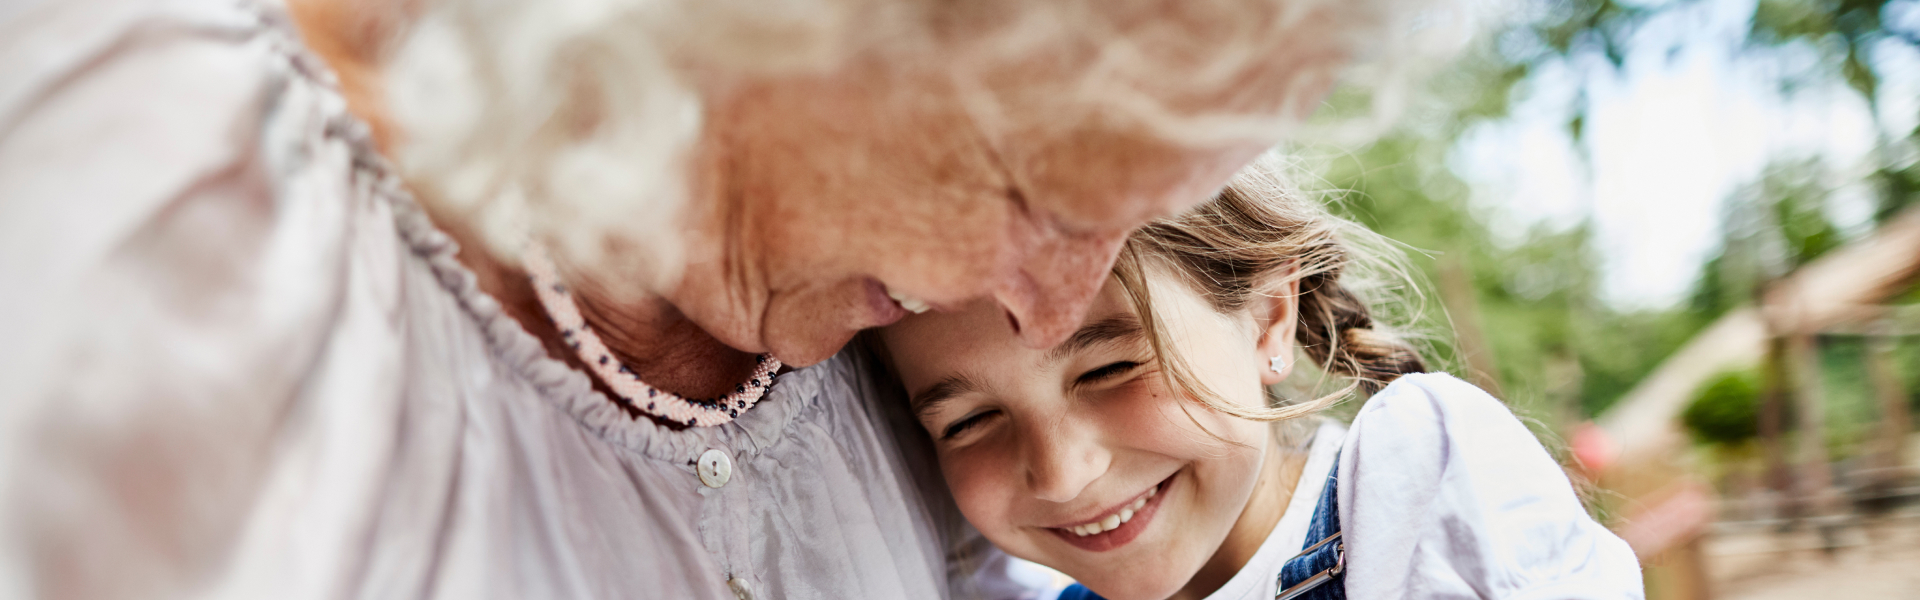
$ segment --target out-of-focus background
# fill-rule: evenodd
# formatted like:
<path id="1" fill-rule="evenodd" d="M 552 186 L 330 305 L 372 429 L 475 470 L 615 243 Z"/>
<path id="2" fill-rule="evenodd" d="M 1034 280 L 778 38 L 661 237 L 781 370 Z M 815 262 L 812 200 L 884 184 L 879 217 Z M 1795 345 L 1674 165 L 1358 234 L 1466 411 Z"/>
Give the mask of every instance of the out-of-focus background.
<path id="1" fill-rule="evenodd" d="M 1371 144 L 1303 149 L 1350 216 L 1416 249 L 1413 266 L 1430 284 L 1425 319 L 1458 337 L 1437 344 L 1457 371 L 1510 402 L 1587 483 L 1593 511 L 1632 544 L 1646 564 L 1649 598 L 1920 598 L 1920 441 L 1911 416 L 1920 405 L 1920 91 L 1920 0 L 1705 0 L 1635 3 L 1600 0 L 1531 0 L 1505 25 L 1486 34 L 1463 59 L 1406 96 L 1395 128 Z M 1373 100 L 1336 94 L 1329 111 L 1335 119 Z"/>

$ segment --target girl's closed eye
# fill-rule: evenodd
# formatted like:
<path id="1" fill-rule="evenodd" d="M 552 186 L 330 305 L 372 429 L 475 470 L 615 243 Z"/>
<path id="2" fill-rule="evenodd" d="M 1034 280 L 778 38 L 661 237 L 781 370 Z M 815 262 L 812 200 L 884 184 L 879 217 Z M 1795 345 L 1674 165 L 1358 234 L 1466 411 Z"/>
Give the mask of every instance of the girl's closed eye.
<path id="1" fill-rule="evenodd" d="M 936 429 L 938 439 L 943 442 L 951 442 L 972 431 L 978 430 L 1005 416 L 1000 409 L 987 408 L 978 410 Z M 1133 360 L 1121 360 L 1105 364 L 1085 372 L 1075 378 L 1072 384 L 1077 387 L 1117 382 L 1125 376 L 1139 372 L 1145 363 Z"/>
<path id="2" fill-rule="evenodd" d="M 1076 384 L 1087 384 L 1098 383 L 1116 378 L 1134 371 L 1143 364 L 1135 361 L 1117 361 L 1085 372 L 1076 379 Z"/>
<path id="3" fill-rule="evenodd" d="M 1002 413 L 996 409 L 988 409 L 968 415 L 946 426 L 941 432 L 939 437 L 940 441 L 952 441 L 962 434 L 988 423 L 992 419 L 999 417 Z"/>

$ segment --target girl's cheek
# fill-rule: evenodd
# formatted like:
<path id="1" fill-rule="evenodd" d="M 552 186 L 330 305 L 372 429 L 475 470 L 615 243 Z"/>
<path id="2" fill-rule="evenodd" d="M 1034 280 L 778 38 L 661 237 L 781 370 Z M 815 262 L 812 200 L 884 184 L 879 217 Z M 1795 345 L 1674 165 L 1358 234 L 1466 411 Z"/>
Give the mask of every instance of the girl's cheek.
<path id="1" fill-rule="evenodd" d="M 1154 390 L 1130 395 L 1124 403 L 1115 402 L 1111 415 L 1125 417 L 1107 421 L 1110 426 L 1118 429 L 1116 439 L 1130 440 L 1127 445 L 1139 450 L 1173 459 L 1201 463 L 1219 459 L 1238 460 L 1243 453 L 1256 452 L 1267 426 L 1262 423 L 1240 419 L 1210 409 L 1195 401 L 1177 399 L 1157 383 L 1140 387 Z"/>
<path id="2" fill-rule="evenodd" d="M 1165 381 L 1157 376 L 1146 376 L 1114 390 L 1112 398 L 1100 404 L 1101 421 L 1116 430 L 1112 438 L 1131 440 L 1128 445 L 1141 449 L 1178 458 L 1191 456 L 1212 439 L 1195 425 L 1195 421 L 1205 424 L 1206 431 L 1220 432 L 1213 412 L 1196 403 L 1180 401 L 1167 390 Z"/>
<path id="3" fill-rule="evenodd" d="M 982 451 L 978 447 L 952 453 L 942 453 L 940 463 L 951 493 L 963 515 L 979 530 L 990 535 L 1010 528 L 1008 510 L 1020 486 L 1014 478 L 1021 470 L 1004 456 L 994 452 Z"/>

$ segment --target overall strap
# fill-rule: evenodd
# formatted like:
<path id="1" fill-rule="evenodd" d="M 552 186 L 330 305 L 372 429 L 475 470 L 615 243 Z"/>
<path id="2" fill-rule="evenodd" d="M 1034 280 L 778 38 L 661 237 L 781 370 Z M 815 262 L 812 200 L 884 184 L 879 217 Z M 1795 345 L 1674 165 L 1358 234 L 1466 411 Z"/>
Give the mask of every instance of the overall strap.
<path id="1" fill-rule="evenodd" d="M 1344 600 L 1345 557 L 1337 504 L 1337 478 L 1339 463 L 1337 452 L 1308 530 L 1306 548 L 1284 564 L 1279 575 L 1275 600 Z"/>

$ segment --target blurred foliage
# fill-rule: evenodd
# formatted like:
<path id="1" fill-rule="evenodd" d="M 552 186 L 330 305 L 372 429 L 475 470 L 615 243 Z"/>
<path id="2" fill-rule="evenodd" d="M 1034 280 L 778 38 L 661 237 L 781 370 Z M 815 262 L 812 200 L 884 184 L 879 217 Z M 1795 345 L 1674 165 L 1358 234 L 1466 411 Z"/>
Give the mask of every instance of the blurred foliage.
<path id="1" fill-rule="evenodd" d="M 1718 376 L 1701 387 L 1682 414 L 1682 422 L 1695 439 L 1702 442 L 1732 446 L 1746 442 L 1756 436 L 1762 389 L 1759 373 L 1751 371 L 1731 371 Z"/>
<path id="2" fill-rule="evenodd" d="M 1610 309 L 1599 299 L 1599 259 L 1593 247 L 1591 228 L 1583 226 L 1560 230 L 1539 226 L 1522 233 L 1518 242 L 1503 243 L 1487 223 L 1491 220 L 1471 206 L 1468 186 L 1443 166 L 1449 140 L 1398 132 L 1359 151 L 1333 159 L 1324 176 L 1335 189 L 1350 190 L 1339 202 L 1350 217 L 1417 250 L 1413 265 L 1427 282 L 1439 281 L 1442 261 L 1460 266 L 1473 286 L 1480 326 L 1498 372 L 1490 374 L 1512 404 L 1536 415 L 1592 416 L 1637 383 L 1658 361 L 1689 338 L 1700 325 L 1692 316 L 1667 312 L 1623 312 Z M 1468 366 L 1463 358 L 1449 354 L 1458 349 L 1443 347 L 1440 362 L 1457 371 Z M 1450 312 L 1436 293 L 1423 313 L 1443 319 Z M 1452 324 L 1443 321 L 1426 324 L 1432 329 L 1449 330 Z"/>
<path id="3" fill-rule="evenodd" d="M 1735 193 L 1724 205 L 1719 250 L 1703 267 L 1690 298 L 1688 308 L 1701 317 L 1715 318 L 1738 306 L 1751 303 L 1763 283 L 1786 274 L 1844 243 L 1845 236 L 1829 217 L 1830 190 L 1822 181 L 1829 174 L 1817 159 L 1778 162 L 1758 181 Z"/>
<path id="4" fill-rule="evenodd" d="M 1883 28 L 1881 16 L 1889 2 L 1885 0 L 1760 0 L 1756 7 L 1749 40 L 1756 45 L 1778 45 L 1798 40 L 1818 42 L 1834 39 L 1840 43 L 1834 46 L 1841 72 L 1847 82 L 1871 103 L 1877 100 L 1878 76 L 1867 64 L 1865 53 L 1872 44 L 1884 38 L 1903 39 L 1911 44 L 1920 44 L 1920 38 L 1915 38 L 1913 33 Z"/>
<path id="5" fill-rule="evenodd" d="M 1461 319 L 1459 303 L 1429 294 L 1429 329 L 1449 330 L 1460 321 L 1478 321 L 1478 331 L 1461 334 L 1482 340 L 1486 361 L 1497 372 L 1485 374 L 1520 412 L 1570 419 L 1592 418 L 1608 408 L 1689 339 L 1731 309 L 1751 303 L 1762 285 L 1851 240 L 1831 218 L 1830 196 L 1843 179 L 1820 161 L 1785 156 L 1761 178 L 1726 200 L 1720 250 L 1706 263 L 1688 301 L 1667 309 L 1623 310 L 1602 301 L 1599 260 L 1590 224 L 1511 231 L 1491 209 L 1475 203 L 1469 186 L 1446 165 L 1460 140 L 1477 126 L 1505 118 L 1518 97 L 1530 92 L 1530 77 L 1548 66 L 1595 65 L 1621 70 L 1642 27 L 1668 13 L 1698 7 L 1700 0 L 1625 3 L 1608 0 L 1552 0 L 1520 5 L 1525 18 L 1489 33 L 1458 62 L 1419 89 L 1394 128 L 1365 146 L 1332 149 L 1315 164 L 1328 187 L 1344 191 L 1337 204 L 1348 216 L 1413 248 L 1413 268 L 1430 283 L 1463 276 L 1470 282 L 1472 319 Z M 1890 6 L 1919 0 L 1758 0 L 1741 52 L 1760 54 L 1789 44 L 1810 45 L 1823 55 L 1813 75 L 1843 82 L 1875 105 L 1881 79 L 1869 59 L 1876 44 L 1891 42 L 1920 46 L 1916 32 L 1890 29 L 1881 17 Z M 1920 177 L 1913 133 L 1888 141 L 1867 181 L 1877 198 L 1874 222 L 1881 222 L 1914 203 Z M 1695 417 L 1719 439 L 1740 433 L 1724 420 L 1740 416 L 1733 380 L 1727 378 Z M 1370 99 L 1349 91 L 1335 93 L 1322 118 L 1338 119 L 1367 112 Z M 1566 127 L 1577 144 L 1587 132 L 1586 90 L 1576 90 Z M 1470 367 L 1457 348 L 1441 344 L 1439 363 L 1457 372 Z M 1780 76 L 1783 95 L 1810 74 L 1797 72 Z"/>

